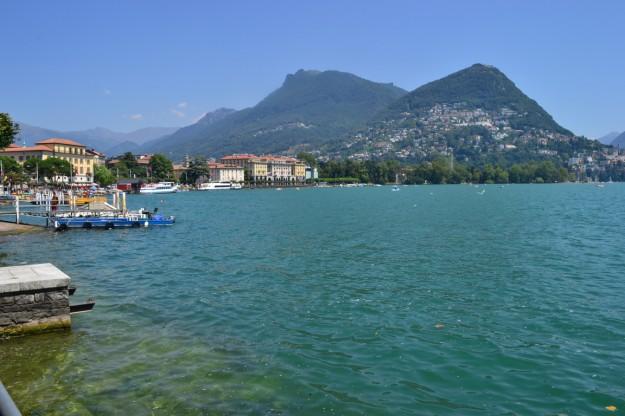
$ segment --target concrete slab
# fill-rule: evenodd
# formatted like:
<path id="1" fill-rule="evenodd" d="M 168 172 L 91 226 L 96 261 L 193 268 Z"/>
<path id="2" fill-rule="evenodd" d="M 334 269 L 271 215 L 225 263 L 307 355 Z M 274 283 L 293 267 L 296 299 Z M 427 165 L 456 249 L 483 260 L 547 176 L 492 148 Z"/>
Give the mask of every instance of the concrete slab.
<path id="1" fill-rule="evenodd" d="M 71 280 L 69 276 L 53 265 L 49 263 L 19 266 L 0 267 L 0 295 L 4 294 L 27 291 L 33 291 L 68 287 Z"/>

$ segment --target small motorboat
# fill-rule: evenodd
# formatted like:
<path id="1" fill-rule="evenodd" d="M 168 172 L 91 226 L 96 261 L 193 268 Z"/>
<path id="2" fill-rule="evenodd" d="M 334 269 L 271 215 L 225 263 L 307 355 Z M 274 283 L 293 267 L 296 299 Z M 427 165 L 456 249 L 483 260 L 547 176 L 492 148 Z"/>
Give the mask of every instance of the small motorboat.
<path id="1" fill-rule="evenodd" d="M 392 191 L 400 191 L 400 188 L 397 186 L 393 186 Z"/>

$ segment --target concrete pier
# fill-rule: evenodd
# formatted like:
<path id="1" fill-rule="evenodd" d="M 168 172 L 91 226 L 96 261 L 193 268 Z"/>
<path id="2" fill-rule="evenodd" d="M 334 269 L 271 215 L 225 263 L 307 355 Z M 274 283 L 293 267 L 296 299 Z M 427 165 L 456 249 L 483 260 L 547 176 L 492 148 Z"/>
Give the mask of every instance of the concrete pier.
<path id="1" fill-rule="evenodd" d="M 42 331 L 61 328 L 68 328 L 71 324 L 69 298 L 69 291 L 70 277 L 50 263 L 42 264 L 6 267 L 0 267 L 0 334 L 16 334 Z"/>

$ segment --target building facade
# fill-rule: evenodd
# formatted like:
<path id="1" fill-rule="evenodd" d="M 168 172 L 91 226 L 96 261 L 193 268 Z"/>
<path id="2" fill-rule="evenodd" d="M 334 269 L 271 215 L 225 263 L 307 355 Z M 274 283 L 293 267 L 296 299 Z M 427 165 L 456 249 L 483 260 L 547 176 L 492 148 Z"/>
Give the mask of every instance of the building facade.
<path id="1" fill-rule="evenodd" d="M 244 167 L 236 165 L 231 165 L 220 163 L 208 163 L 209 173 L 210 182 L 231 182 L 240 183 L 244 182 L 245 178 L 244 173 Z"/>
<path id="2" fill-rule="evenodd" d="M 44 160 L 53 157 L 68 161 L 72 168 L 73 174 L 69 177 L 59 177 L 54 179 L 58 181 L 80 183 L 89 183 L 93 182 L 93 174 L 96 161 L 99 156 L 90 151 L 87 151 L 86 146 L 72 140 L 60 138 L 50 138 L 38 142 L 33 146 L 28 147 L 26 146 L 21 147 L 14 144 L 0 151 L 0 155 L 11 157 L 19 163 L 22 164 L 27 160 L 32 158 L 40 160 Z"/>
<path id="3" fill-rule="evenodd" d="M 273 184 L 281 184 L 300 183 L 305 181 L 306 173 L 306 167 L 305 163 L 292 157 L 267 155 L 258 156 L 251 154 L 233 154 L 235 155 L 224 156 L 220 161 L 222 164 L 243 167 L 247 176 L 245 179 L 251 182 Z"/>

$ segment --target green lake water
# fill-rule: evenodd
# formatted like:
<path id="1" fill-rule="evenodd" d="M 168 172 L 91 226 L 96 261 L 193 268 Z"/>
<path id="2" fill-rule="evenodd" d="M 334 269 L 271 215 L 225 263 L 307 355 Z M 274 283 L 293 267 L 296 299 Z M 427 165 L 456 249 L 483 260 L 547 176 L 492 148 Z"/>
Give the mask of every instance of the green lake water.
<path id="1" fill-rule="evenodd" d="M 129 206 L 151 208 L 178 216 L 174 227 L 105 231 L 76 229 L 63 233 L 48 232 L 0 238 L 0 252 L 6 253 L 5 264 L 52 262 L 70 275 L 78 289 L 74 302 L 93 296 L 97 302 L 94 312 L 74 316 L 72 331 L 0 340 L 0 377 L 26 415 L 207 415 L 218 414 L 309 415 L 573 415 L 609 413 L 604 407 L 612 405 L 625 412 L 625 184 L 611 184 L 602 189 L 589 185 L 548 185 L 486 186 L 484 195 L 472 186 L 410 186 L 393 193 L 390 187 L 200 192 L 160 196 L 129 196 Z"/>

